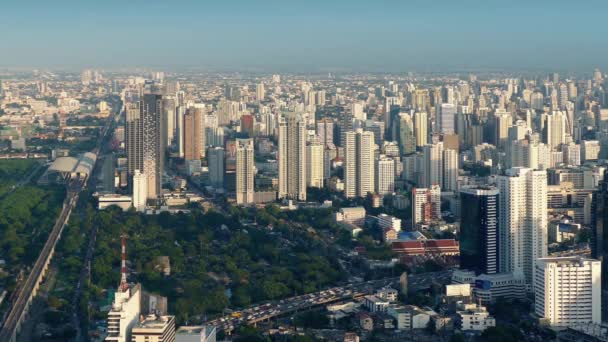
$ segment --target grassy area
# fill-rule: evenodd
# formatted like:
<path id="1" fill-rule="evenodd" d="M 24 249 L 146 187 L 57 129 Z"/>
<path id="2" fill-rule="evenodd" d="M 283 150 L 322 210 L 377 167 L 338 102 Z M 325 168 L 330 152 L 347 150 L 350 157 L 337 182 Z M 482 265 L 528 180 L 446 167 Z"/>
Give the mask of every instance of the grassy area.
<path id="1" fill-rule="evenodd" d="M 38 160 L 30 159 L 5 159 L 0 161 L 0 197 L 7 192 L 20 180 L 27 176 L 35 167 L 39 162 Z"/>
<path id="2" fill-rule="evenodd" d="M 5 159 L 0 161 L 0 181 L 18 180 L 22 178 L 24 174 L 26 174 L 39 162 L 34 159 Z"/>

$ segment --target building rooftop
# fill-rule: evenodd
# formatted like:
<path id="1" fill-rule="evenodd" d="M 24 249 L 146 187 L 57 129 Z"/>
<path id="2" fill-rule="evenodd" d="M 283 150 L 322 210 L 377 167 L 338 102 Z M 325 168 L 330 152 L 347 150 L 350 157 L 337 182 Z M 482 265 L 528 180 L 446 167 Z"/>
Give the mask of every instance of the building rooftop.
<path id="1" fill-rule="evenodd" d="M 166 315 L 167 316 L 149 315 L 144 320 L 140 322 L 132 328 L 134 333 L 140 330 L 147 330 L 145 331 L 160 329 L 158 330 L 163 330 L 167 325 L 174 321 L 174 316 Z"/>

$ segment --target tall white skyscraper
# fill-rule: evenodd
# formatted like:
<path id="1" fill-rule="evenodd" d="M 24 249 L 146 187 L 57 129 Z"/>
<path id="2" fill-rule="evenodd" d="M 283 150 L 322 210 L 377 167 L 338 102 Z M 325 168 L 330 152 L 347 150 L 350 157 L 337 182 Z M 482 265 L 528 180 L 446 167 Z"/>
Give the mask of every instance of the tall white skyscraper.
<path id="1" fill-rule="evenodd" d="M 368 131 L 364 131 L 358 128 L 355 132 L 347 132 L 345 138 L 345 161 L 344 168 L 345 194 L 347 198 L 360 197 L 364 197 L 369 193 L 373 193 L 375 180 L 374 149 L 374 134 Z"/>
<path id="2" fill-rule="evenodd" d="M 572 142 L 568 143 L 570 144 L 562 145 L 563 161 L 566 165 L 577 166 L 581 164 L 581 146 Z"/>
<path id="3" fill-rule="evenodd" d="M 332 119 L 328 118 L 320 119 L 316 124 L 316 133 L 319 139 L 324 146 L 326 146 L 333 143 L 333 137 L 334 123 Z"/>
<path id="4" fill-rule="evenodd" d="M 459 166 L 458 163 L 458 154 L 456 150 L 450 149 L 445 149 L 443 152 L 443 166 L 442 189 L 445 191 L 457 191 L 457 183 Z"/>
<path id="5" fill-rule="evenodd" d="M 302 201 L 306 201 L 306 126 L 300 115 L 296 113 L 287 113 L 280 119 L 279 126 L 279 147 L 278 152 L 279 174 L 279 198 L 293 199 Z"/>
<path id="6" fill-rule="evenodd" d="M 543 118 L 543 134 L 544 142 L 553 150 L 557 149 L 560 145 L 566 142 L 567 122 L 567 117 L 565 113 L 561 111 L 553 111 L 553 114 L 544 114 L 542 118 Z"/>
<path id="7" fill-rule="evenodd" d="M 527 168 L 513 168 L 506 170 L 506 175 L 497 177 L 498 188 L 500 192 L 499 203 L 499 260 L 501 272 L 512 272 L 515 276 L 524 278 L 528 285 L 533 285 L 533 274 L 537 259 L 547 256 L 547 176 L 546 171 L 534 170 Z"/>
<path id="8" fill-rule="evenodd" d="M 421 168 L 421 179 L 422 183 L 418 185 L 428 188 L 434 185 L 439 185 L 440 187 L 443 183 L 443 142 L 439 142 L 434 144 L 428 144 L 423 147 L 423 151 L 422 158 L 423 164 Z"/>
<path id="9" fill-rule="evenodd" d="M 416 141 L 416 147 L 421 148 L 427 144 L 428 140 L 428 116 L 426 112 L 416 112 L 414 115 L 414 123 L 415 125 L 414 130 Z"/>
<path id="10" fill-rule="evenodd" d="M 138 170 L 135 170 L 133 176 L 133 192 L 132 196 L 133 206 L 136 210 L 141 212 L 145 211 L 146 206 L 147 194 L 147 177 Z"/>
<path id="11" fill-rule="evenodd" d="M 253 139 L 236 139 L 236 198 L 237 204 L 250 204 L 254 202 L 254 146 Z"/>
<path id="12" fill-rule="evenodd" d="M 258 102 L 262 101 L 265 97 L 265 88 L 264 83 L 260 83 L 256 85 L 256 99 Z"/>
<path id="13" fill-rule="evenodd" d="M 163 124 L 166 128 L 166 141 L 166 146 L 170 146 L 174 140 L 176 129 L 176 100 L 174 96 L 163 96 Z"/>
<path id="14" fill-rule="evenodd" d="M 395 174 L 395 160 L 391 158 L 384 155 L 380 155 L 376 162 L 376 168 L 375 172 L 376 178 L 376 193 L 383 196 L 391 194 L 394 192 Z"/>
<path id="15" fill-rule="evenodd" d="M 185 158 L 185 119 L 186 107 L 183 105 L 181 105 L 176 108 L 176 130 L 177 144 L 180 158 Z"/>
<path id="16" fill-rule="evenodd" d="M 454 104 L 450 103 L 443 103 L 440 107 L 440 115 L 438 119 L 438 123 L 439 125 L 438 129 L 440 133 L 447 134 L 454 134 L 455 130 L 455 120 L 456 108 Z"/>
<path id="17" fill-rule="evenodd" d="M 497 146 L 503 151 L 507 148 L 509 135 L 509 129 L 512 125 L 513 119 L 511 113 L 507 112 L 504 110 L 498 109 L 495 114 L 495 141 Z"/>
<path id="18" fill-rule="evenodd" d="M 535 299 L 535 311 L 536 315 L 547 320 L 551 326 L 562 327 L 591 323 L 601 324 L 601 261 L 579 257 L 539 258 L 535 267 L 535 285 L 534 289 Z"/>
<path id="19" fill-rule="evenodd" d="M 307 174 L 307 186 L 311 187 L 322 188 L 324 184 L 324 145 L 319 142 L 315 141 L 310 143 L 306 146 L 306 150 Z"/>

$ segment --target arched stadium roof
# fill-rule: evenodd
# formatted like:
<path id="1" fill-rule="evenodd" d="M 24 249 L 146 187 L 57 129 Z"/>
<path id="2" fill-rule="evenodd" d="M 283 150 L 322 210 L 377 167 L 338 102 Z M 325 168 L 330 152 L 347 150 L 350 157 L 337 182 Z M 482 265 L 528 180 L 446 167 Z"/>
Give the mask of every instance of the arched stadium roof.
<path id="1" fill-rule="evenodd" d="M 82 154 L 79 158 L 71 157 L 62 157 L 58 158 L 49 166 L 48 171 L 50 172 L 71 173 L 86 174 L 87 176 L 91 173 L 96 160 L 96 154 L 89 152 Z"/>

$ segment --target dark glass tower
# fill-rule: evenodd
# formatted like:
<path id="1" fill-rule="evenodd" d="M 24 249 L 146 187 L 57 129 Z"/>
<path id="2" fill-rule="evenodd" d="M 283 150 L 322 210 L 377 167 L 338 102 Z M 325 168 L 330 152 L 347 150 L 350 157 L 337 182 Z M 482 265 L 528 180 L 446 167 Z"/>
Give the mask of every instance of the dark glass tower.
<path id="1" fill-rule="evenodd" d="M 608 221 L 608 177 L 608 171 L 606 171 L 604 175 L 604 180 L 600 184 L 599 189 L 593 193 L 592 206 L 592 225 L 591 248 L 591 253 L 592 257 L 601 261 L 602 263 L 602 275 L 608 274 L 608 260 L 605 259 L 608 254 L 608 237 L 606 233 Z M 608 281 L 602 281 L 602 286 L 604 289 L 608 288 Z"/>
<path id="2" fill-rule="evenodd" d="M 460 262 L 461 268 L 475 271 L 478 274 L 493 274 L 498 272 L 499 259 L 498 242 L 498 209 L 499 193 L 498 189 L 489 187 L 477 188 L 464 189 L 460 191 L 461 201 L 460 248 Z"/>

